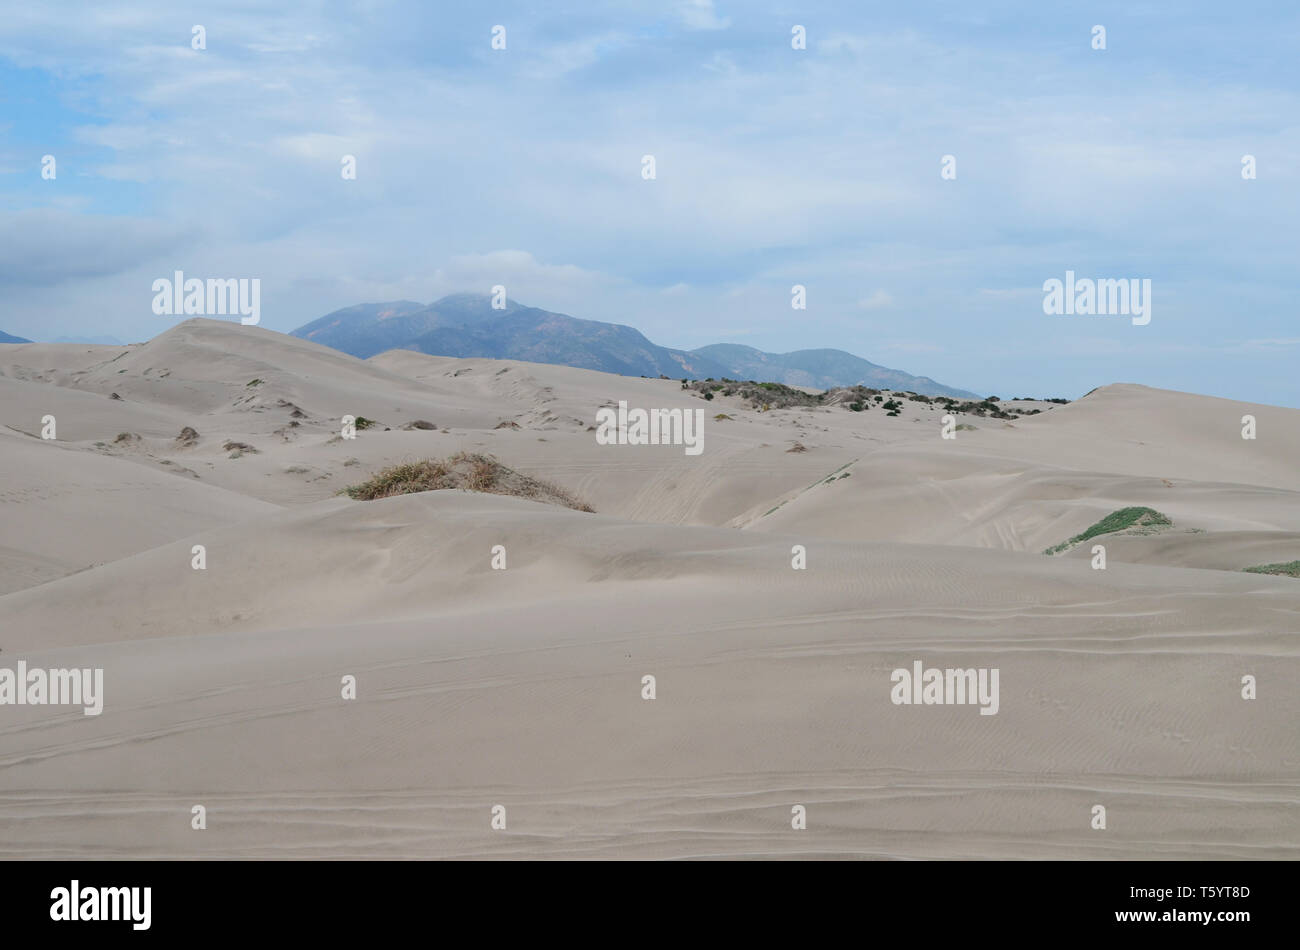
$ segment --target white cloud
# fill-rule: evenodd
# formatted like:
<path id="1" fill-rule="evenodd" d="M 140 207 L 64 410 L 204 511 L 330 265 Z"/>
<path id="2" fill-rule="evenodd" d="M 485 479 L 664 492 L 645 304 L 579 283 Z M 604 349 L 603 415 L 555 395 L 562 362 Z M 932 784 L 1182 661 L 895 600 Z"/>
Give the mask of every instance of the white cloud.
<path id="1" fill-rule="evenodd" d="M 573 265 L 543 263 L 527 250 L 504 249 L 481 254 L 451 256 L 443 267 L 433 272 L 431 295 L 435 297 L 457 292 L 490 293 L 493 286 L 503 285 L 510 299 L 520 303 L 597 319 L 611 316 L 609 301 L 626 289 L 621 282 L 603 274 Z"/>
<path id="2" fill-rule="evenodd" d="M 83 214 L 49 208 L 0 213 L 0 286 L 50 287 L 119 274 L 153 262 L 162 272 L 166 265 L 165 258 L 191 242 L 193 237 L 176 223 L 154 219 L 109 217 Z"/>
<path id="3" fill-rule="evenodd" d="M 714 30 L 723 29 L 730 25 L 730 19 L 719 17 L 714 8 L 713 0 L 678 0 L 678 11 L 684 23 L 688 28 L 696 30 Z"/>
<path id="4" fill-rule="evenodd" d="M 865 311 L 869 311 L 885 309 L 892 307 L 894 303 L 894 299 L 888 292 L 878 289 L 868 296 L 861 298 L 857 301 L 858 308 Z"/>
<path id="5" fill-rule="evenodd" d="M 281 136 L 270 142 L 273 148 L 295 158 L 313 161 L 327 161 L 339 164 L 343 155 L 358 152 L 357 142 L 343 136 L 318 133 L 306 133 L 297 135 Z"/>
<path id="6" fill-rule="evenodd" d="M 1280 347 L 1300 345 L 1300 338 L 1277 338 L 1273 339 L 1254 339 L 1245 341 L 1240 346 L 1247 347 L 1254 347 L 1265 348 Z"/>
<path id="7" fill-rule="evenodd" d="M 524 68 L 524 74 L 536 79 L 550 79 L 580 70 L 597 63 L 603 57 L 626 45 L 629 39 L 623 32 L 605 32 L 569 42 L 554 45 L 539 52 Z"/>

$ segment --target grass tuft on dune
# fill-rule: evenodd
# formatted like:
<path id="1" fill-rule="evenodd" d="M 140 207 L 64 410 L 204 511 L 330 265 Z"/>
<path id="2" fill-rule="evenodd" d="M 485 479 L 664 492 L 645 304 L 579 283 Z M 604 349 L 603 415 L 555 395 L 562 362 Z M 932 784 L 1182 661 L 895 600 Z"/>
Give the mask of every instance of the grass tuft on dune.
<path id="1" fill-rule="evenodd" d="M 397 465 L 384 469 L 365 482 L 345 488 L 341 492 L 356 500 L 372 500 L 416 492 L 455 489 L 514 496 L 586 512 L 595 510 L 561 487 L 517 472 L 502 464 L 490 455 L 460 452 L 444 460 L 425 460 Z"/>
<path id="2" fill-rule="evenodd" d="M 1167 516 L 1149 507 L 1132 506 L 1116 510 L 1091 526 L 1083 532 L 1044 551 L 1049 556 L 1062 552 L 1075 545 L 1101 535 L 1125 531 L 1133 531 L 1137 533 L 1151 533 L 1161 527 L 1172 526 L 1172 520 Z"/>
<path id="3" fill-rule="evenodd" d="M 1300 560 L 1288 562 L 1260 565 L 1243 568 L 1245 572 L 1293 577 L 1300 578 Z"/>

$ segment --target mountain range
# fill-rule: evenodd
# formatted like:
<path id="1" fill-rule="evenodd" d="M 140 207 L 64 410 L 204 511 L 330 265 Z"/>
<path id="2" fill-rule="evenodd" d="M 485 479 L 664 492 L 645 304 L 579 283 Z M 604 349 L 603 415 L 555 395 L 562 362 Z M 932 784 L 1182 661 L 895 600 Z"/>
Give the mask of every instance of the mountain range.
<path id="1" fill-rule="evenodd" d="M 0 330 L 0 343 L 11 344 L 28 343 L 32 341 L 19 337 L 8 334 Z"/>
<path id="2" fill-rule="evenodd" d="M 737 344 L 714 344 L 688 351 L 659 346 L 630 326 L 578 318 L 506 301 L 504 309 L 493 309 L 489 295 L 452 294 L 427 305 L 411 301 L 362 304 L 335 311 L 294 330 L 291 334 L 364 359 L 391 349 L 406 349 L 439 356 L 496 358 L 572 366 L 624 375 L 700 379 L 725 377 L 819 388 L 858 385 L 964 398 L 976 397 L 974 393 L 946 386 L 929 378 L 883 367 L 839 349 L 810 349 L 777 355 Z"/>

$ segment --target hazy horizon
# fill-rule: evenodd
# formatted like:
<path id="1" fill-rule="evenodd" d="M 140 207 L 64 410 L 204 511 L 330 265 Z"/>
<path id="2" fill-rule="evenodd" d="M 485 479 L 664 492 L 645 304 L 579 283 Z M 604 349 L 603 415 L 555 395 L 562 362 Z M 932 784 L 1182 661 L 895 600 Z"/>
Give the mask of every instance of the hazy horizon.
<path id="1" fill-rule="evenodd" d="M 997 396 L 1004 399 L 1015 399 L 1020 397 L 1044 400 L 1056 398 L 1064 398 L 1075 400 L 1107 386 L 1132 384 L 1143 385 L 1150 385 L 1139 380 L 1117 379 L 1109 379 L 1100 382 L 1086 390 L 1075 394 L 1044 392 L 1040 393 L 1015 391 L 980 391 L 980 395 L 987 396 Z M 81 338 L 66 338 L 58 340 L 32 340 L 37 343 L 50 342 L 73 344 L 115 345 L 136 345 L 148 342 L 148 339 L 138 340 L 121 340 L 115 344 L 107 341 L 106 338 L 97 340 L 89 337 Z M 191 319 L 205 319 L 228 320 L 232 322 L 237 322 L 237 317 L 210 317 L 206 316 L 194 317 L 183 317 L 176 317 L 176 322 L 164 328 L 159 330 L 159 335 L 172 327 Z M 930 374 L 918 371 L 913 373 L 911 367 L 905 366 L 889 366 L 885 368 L 906 372 L 918 376 L 929 376 Z M 1234 398 L 1232 397 L 1224 397 L 1219 394 L 1202 390 L 1177 390 L 1172 391 L 1193 393 L 1203 395 L 1217 396 L 1221 398 Z M 292 331 L 280 330 L 262 325 L 259 328 L 290 335 Z M 834 349 L 840 348 L 828 348 L 809 345 L 798 349 L 805 350 Z M 954 384 L 942 378 L 935 381 L 956 388 L 961 388 L 959 384 Z M 529 307 L 534 306 L 526 302 L 512 300 L 510 302 Z M 396 301 L 365 301 L 364 304 L 372 304 Z M 1271 405 L 1278 405 L 1284 408 L 1298 408 L 1263 402 L 1260 404 Z M 458 293 L 470 293 L 470 291 L 454 291 L 449 295 L 454 295 Z M 775 355 L 785 355 L 798 350 L 792 350 Z M 854 353 L 855 356 L 860 356 L 870 361 L 868 357 L 858 353 Z M 1150 388 L 1165 389 L 1172 389 L 1172 387 L 1155 387 Z M 341 353 L 344 352 L 331 347 L 327 347 Z M 658 340 L 651 340 L 652 343 L 660 344 Z M 568 316 L 581 317 L 577 313 Z M 303 342 L 314 342 L 305 338 Z M 434 303 L 437 301 L 427 301 L 426 303 Z M 559 363 L 550 365 L 568 365 Z M 537 309 L 548 309 L 543 306 Z M 742 345 L 751 346 L 747 343 Z M 774 351 L 763 351 L 770 353 Z M 320 316 L 327 316 L 327 313 Z"/>

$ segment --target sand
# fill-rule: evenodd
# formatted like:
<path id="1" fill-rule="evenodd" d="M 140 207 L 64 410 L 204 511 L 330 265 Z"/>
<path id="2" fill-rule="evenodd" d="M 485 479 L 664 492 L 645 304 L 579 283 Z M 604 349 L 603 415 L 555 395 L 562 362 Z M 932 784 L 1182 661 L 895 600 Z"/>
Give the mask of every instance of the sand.
<path id="1" fill-rule="evenodd" d="M 707 403 L 672 380 L 637 379 L 547 365 L 390 352 L 365 361 L 260 328 L 194 319 L 134 346 L 0 345 L 0 664 L 104 669 L 104 708 L 0 705 L 0 858 L 161 858 L 1300 858 L 1300 579 L 1244 573 L 1244 566 L 1300 559 L 1300 411 L 1119 384 L 1012 421 L 963 415 L 955 440 L 940 438 L 942 408 L 907 400 L 899 417 L 839 408 L 756 411 L 722 395 Z M 388 465 L 460 452 L 489 452 L 513 469 L 554 482 L 590 503 L 595 514 L 509 497 L 451 490 L 360 502 L 337 494 Z M 704 452 L 690 457 L 680 445 L 599 445 L 592 430 L 597 408 L 617 404 L 705 411 Z M 927 667 L 999 670 L 999 711 L 981 716 L 977 705 L 895 705 L 890 674 L 919 660 Z M 1052 557 L 1041 553 L 1117 509 L 1138 504 L 1166 513 L 1174 524 L 1150 534 L 1107 535 Z M 379 423 L 342 440 L 342 415 Z M 1240 438 L 1244 414 L 1256 416 L 1258 438 Z M 57 439 L 40 438 L 44 415 L 57 417 Z M 1106 545 L 1106 569 L 1092 568 L 1095 543 Z M 1241 697 L 1245 675 L 1256 677 L 1257 699 Z M 192 828 L 193 806 L 206 808 L 206 829 Z M 793 807 L 806 809 L 806 829 L 792 828 Z M 194 546 L 203 546 L 207 569 L 193 570 Z"/>

